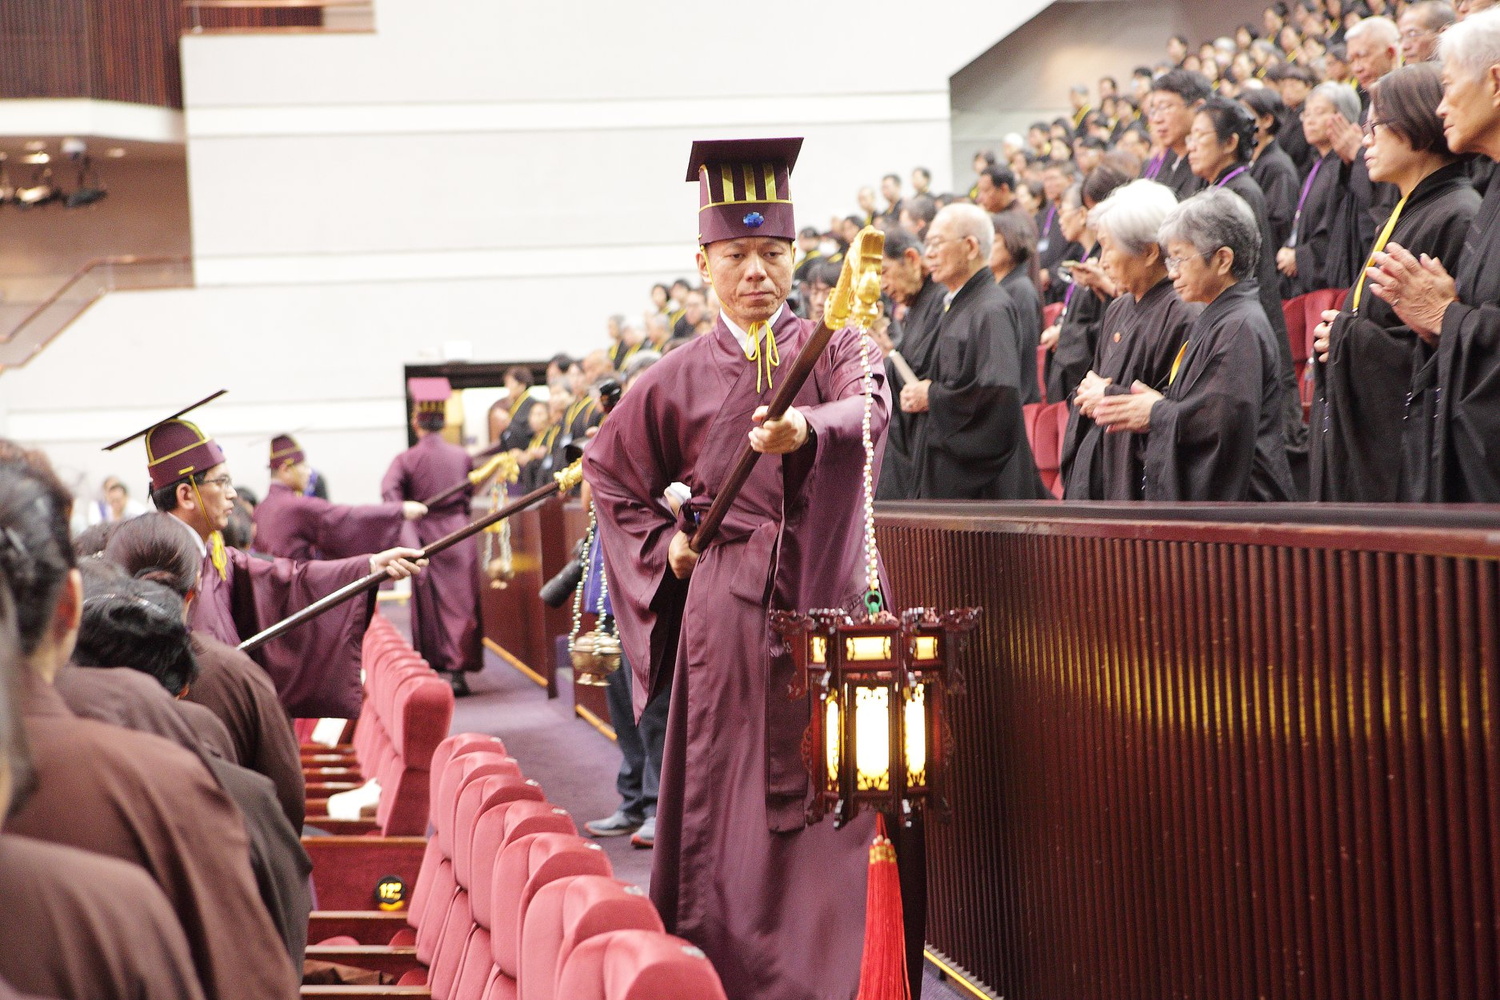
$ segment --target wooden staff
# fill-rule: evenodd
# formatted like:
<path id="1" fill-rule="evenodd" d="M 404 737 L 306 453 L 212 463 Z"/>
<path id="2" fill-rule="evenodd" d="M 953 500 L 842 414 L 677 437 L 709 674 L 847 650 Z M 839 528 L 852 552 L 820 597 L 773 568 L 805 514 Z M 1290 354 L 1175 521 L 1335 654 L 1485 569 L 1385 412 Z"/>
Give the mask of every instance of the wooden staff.
<path id="1" fill-rule="evenodd" d="M 880 292 L 879 278 L 883 259 L 884 234 L 869 226 L 861 230 L 847 253 L 838 283 L 830 294 L 819 327 L 801 350 L 767 407 L 766 422 L 782 417 L 805 382 L 834 332 L 851 324 L 865 331 L 876 316 Z M 691 550 L 701 553 L 716 535 L 730 507 L 750 475 L 759 456 L 747 440 L 743 445 L 729 474 L 697 528 L 689 543 Z"/>
<path id="2" fill-rule="evenodd" d="M 429 544 L 419 552 L 415 559 L 427 559 L 469 538 L 490 526 L 553 495 L 573 489 L 582 479 L 580 460 L 554 475 L 553 481 L 443 537 Z M 389 577 L 383 569 L 344 586 L 240 643 L 238 649 L 249 652 L 359 595 L 374 589 Z"/>
<path id="3" fill-rule="evenodd" d="M 470 486 L 477 487 L 499 472 L 507 483 L 516 480 L 518 471 L 517 464 L 508 452 L 500 452 L 492 457 L 482 466 L 472 471 L 460 481 L 435 496 L 421 501 L 424 506 L 432 508 Z"/>

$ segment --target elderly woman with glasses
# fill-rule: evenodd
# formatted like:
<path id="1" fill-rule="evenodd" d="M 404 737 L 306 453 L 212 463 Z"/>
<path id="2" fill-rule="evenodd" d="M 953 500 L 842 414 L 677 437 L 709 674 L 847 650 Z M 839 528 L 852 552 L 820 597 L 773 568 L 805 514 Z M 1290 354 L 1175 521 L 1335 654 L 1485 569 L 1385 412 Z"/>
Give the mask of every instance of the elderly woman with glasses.
<path id="1" fill-rule="evenodd" d="M 1341 311 L 1325 311 L 1314 342 L 1316 390 L 1312 410 L 1311 499 L 1350 502 L 1422 500 L 1429 496 L 1430 419 L 1435 353 L 1385 302 L 1370 293 L 1367 279 L 1361 274 Z M 1425 63 L 1395 70 L 1373 85 L 1370 117 L 1365 127 L 1365 160 L 1371 180 L 1396 185 L 1401 197 L 1372 247 L 1376 253 L 1392 242 L 1455 267 L 1463 251 L 1465 235 L 1480 203 L 1461 159 L 1449 150 L 1436 109 L 1443 95 L 1438 66 Z"/>
<path id="2" fill-rule="evenodd" d="M 1292 499 L 1293 489 L 1282 426 L 1285 403 L 1274 336 L 1253 279 L 1260 251 L 1260 226 L 1241 197 L 1223 188 L 1210 188 L 1179 204 L 1163 221 L 1157 240 L 1167 253 L 1166 265 L 1180 299 L 1205 305 L 1169 367 L 1166 386 L 1161 391 L 1136 378 L 1129 394 L 1106 395 L 1094 406 L 1093 421 L 1111 430 L 1145 435 L 1143 493 L 1145 500 L 1231 501 Z"/>
<path id="3" fill-rule="evenodd" d="M 1166 387 L 1169 369 L 1201 307 L 1182 302 L 1168 277 L 1164 250 L 1158 241 L 1158 229 L 1178 204 L 1172 190 L 1153 181 L 1139 180 L 1120 188 L 1091 211 L 1088 224 L 1097 232 L 1104 275 L 1118 293 L 1103 314 L 1093 365 L 1078 386 L 1060 460 L 1067 499 L 1142 500 L 1145 437 L 1131 434 L 1109 434 L 1092 419 L 1097 405 L 1106 395 L 1129 394 L 1135 382 L 1158 388 Z"/>

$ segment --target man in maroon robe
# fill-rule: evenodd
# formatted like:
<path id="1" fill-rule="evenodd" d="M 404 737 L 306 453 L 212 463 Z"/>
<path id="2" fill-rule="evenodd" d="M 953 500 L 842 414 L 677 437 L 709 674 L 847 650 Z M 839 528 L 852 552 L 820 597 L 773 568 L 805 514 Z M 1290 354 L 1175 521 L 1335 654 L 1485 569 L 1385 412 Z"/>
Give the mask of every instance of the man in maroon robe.
<path id="1" fill-rule="evenodd" d="M 478 540 L 457 544 L 434 557 L 426 572 L 412 582 L 414 646 L 434 669 L 447 673 L 457 694 L 467 694 L 463 673 L 483 669 L 479 625 L 479 587 Z M 418 443 L 395 457 L 382 482 L 382 497 L 389 502 L 435 497 L 467 478 L 474 466 L 465 449 L 444 440 L 441 433 L 446 424 L 446 404 L 452 390 L 445 378 L 414 378 L 408 382 L 415 404 L 413 424 Z M 463 488 L 432 507 L 414 526 L 423 546 L 469 524 L 473 487 L 466 482 Z"/>
<path id="2" fill-rule="evenodd" d="M 198 597 L 192 608 L 191 627 L 232 646 L 369 572 L 384 570 L 394 578 L 409 576 L 419 568 L 408 560 L 416 551 L 398 547 L 372 555 L 325 562 L 259 559 L 223 544 L 222 531 L 228 523 L 236 495 L 223 450 L 194 424 L 177 418 L 206 399 L 141 432 L 107 446 L 109 450 L 144 435 L 154 505 L 177 520 L 198 549 L 203 560 Z M 362 640 L 374 607 L 374 593 L 352 599 L 261 647 L 252 654 L 270 676 L 287 710 L 296 717 L 357 717 L 361 702 L 360 661 Z"/>
<path id="3" fill-rule="evenodd" d="M 427 508 L 416 500 L 364 505 L 336 504 L 306 493 L 312 471 L 299 444 L 289 435 L 277 435 L 271 442 L 270 466 L 271 480 L 266 496 L 256 508 L 254 518 L 256 526 L 253 550 L 294 560 L 318 560 L 339 559 L 399 546 L 404 522 L 421 518 Z"/>
<path id="4" fill-rule="evenodd" d="M 792 280 L 794 226 L 787 182 L 801 139 L 695 143 L 689 177 L 701 184 L 699 273 L 716 288 L 722 310 L 713 331 L 666 356 L 636 381 L 585 453 L 585 476 L 592 486 L 612 599 L 634 683 L 636 712 L 666 684 L 672 688 L 650 892 L 667 926 L 707 952 L 733 1000 L 849 1000 L 858 990 L 870 816 L 836 830 L 831 823 L 804 825 L 810 784 L 800 751 L 809 716 L 806 702 L 787 697 L 794 667 L 785 645 L 768 630 L 768 610 L 849 606 L 862 595 L 862 376 L 871 364 L 876 391 L 869 412 L 876 456 L 881 454 L 890 404 L 877 349 L 853 329 L 837 332 L 783 419 L 764 422 L 779 358 L 793 359 L 817 327 L 783 305 Z M 723 480 L 747 433 L 762 457 L 732 506 L 716 539 L 696 555 L 687 541 Z M 687 484 L 695 496 L 675 519 L 660 497 L 674 480 Z"/>

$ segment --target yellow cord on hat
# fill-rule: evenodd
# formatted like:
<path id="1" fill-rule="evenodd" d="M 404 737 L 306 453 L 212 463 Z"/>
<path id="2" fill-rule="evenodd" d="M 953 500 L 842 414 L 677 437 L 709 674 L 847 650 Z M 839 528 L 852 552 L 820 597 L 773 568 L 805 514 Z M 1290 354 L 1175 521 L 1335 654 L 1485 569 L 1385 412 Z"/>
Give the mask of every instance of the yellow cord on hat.
<path id="1" fill-rule="evenodd" d="M 1383 250 L 1391 236 L 1409 195 L 1405 195 L 1399 200 L 1383 229 L 1376 240 L 1365 266 L 1365 270 L 1373 267 L 1375 263 L 1375 255 Z M 1364 269 L 1362 269 L 1354 291 L 1351 312 L 1358 312 L 1363 290 L 1367 282 Z"/>
<path id="2" fill-rule="evenodd" d="M 762 392 L 762 377 L 766 388 L 774 388 L 772 380 L 772 369 L 779 367 L 779 353 L 770 323 L 762 321 L 751 324 L 747 334 L 745 353 L 747 359 L 756 363 L 757 385 L 757 393 Z M 764 344 L 760 341 L 762 331 L 764 335 Z"/>

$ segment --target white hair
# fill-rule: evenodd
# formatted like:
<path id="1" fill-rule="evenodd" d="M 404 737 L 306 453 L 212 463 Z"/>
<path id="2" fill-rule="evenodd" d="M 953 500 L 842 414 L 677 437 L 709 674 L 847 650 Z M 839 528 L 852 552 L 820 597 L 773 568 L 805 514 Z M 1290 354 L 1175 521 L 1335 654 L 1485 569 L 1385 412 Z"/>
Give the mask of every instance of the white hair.
<path id="1" fill-rule="evenodd" d="M 1229 248 L 1233 254 L 1230 274 L 1238 280 L 1243 280 L 1255 274 L 1261 249 L 1260 227 L 1252 210 L 1238 194 L 1226 188 L 1217 187 L 1205 189 L 1182 202 L 1171 210 L 1159 229 L 1157 240 L 1163 249 L 1174 240 L 1189 243 L 1200 255 L 1209 256 L 1223 246 Z"/>
<path id="2" fill-rule="evenodd" d="M 1357 91 L 1351 86 L 1345 83 L 1326 81 L 1313 88 L 1306 99 L 1320 98 L 1329 102 L 1335 110 L 1350 123 L 1357 124 L 1362 121 L 1361 106 Z"/>
<path id="3" fill-rule="evenodd" d="M 1384 16 L 1376 16 L 1362 19 L 1347 30 L 1344 37 L 1346 42 L 1368 37 L 1378 45 L 1387 46 L 1397 46 L 1400 41 L 1400 30 L 1394 21 Z"/>
<path id="4" fill-rule="evenodd" d="M 1157 182 L 1143 179 L 1124 184 L 1092 209 L 1089 215 L 1089 224 L 1098 232 L 1106 232 L 1130 256 L 1143 256 L 1150 247 L 1158 244 L 1158 230 L 1178 203 L 1172 190 Z"/>
<path id="5" fill-rule="evenodd" d="M 948 217 L 954 220 L 954 227 L 961 237 L 973 237 L 978 241 L 980 258 L 987 261 L 993 246 L 994 227 L 990 214 L 980 207 L 969 203 L 954 203 L 943 208 L 934 219 L 933 227 Z"/>
<path id="6" fill-rule="evenodd" d="M 1444 63 L 1450 63 L 1474 80 L 1484 75 L 1490 67 L 1500 63 L 1500 8 L 1492 8 L 1473 15 L 1448 27 L 1439 37 L 1439 56 Z"/>

